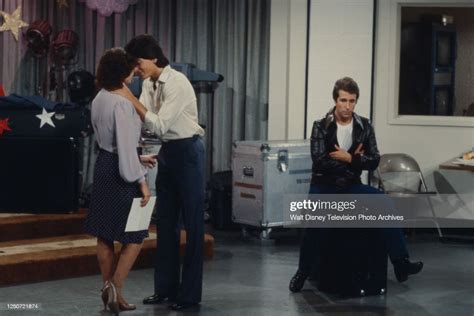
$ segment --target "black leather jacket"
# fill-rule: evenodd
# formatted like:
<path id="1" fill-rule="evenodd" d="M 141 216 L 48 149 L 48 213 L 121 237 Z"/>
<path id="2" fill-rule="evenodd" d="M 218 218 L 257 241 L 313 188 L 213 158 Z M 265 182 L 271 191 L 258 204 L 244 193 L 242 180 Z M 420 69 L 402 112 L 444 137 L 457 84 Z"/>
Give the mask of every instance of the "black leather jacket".
<path id="1" fill-rule="evenodd" d="M 314 122 L 311 137 L 311 152 L 313 164 L 312 169 L 312 179 L 311 184 L 316 185 L 329 185 L 343 188 L 356 183 L 361 183 L 360 177 L 362 170 L 375 170 L 379 164 L 380 156 L 377 146 L 374 130 L 368 119 L 353 113 L 353 142 L 351 147 L 348 151 L 352 156 L 352 162 L 348 163 L 333 159 L 329 155 L 330 152 L 335 151 L 335 144 L 339 145 L 337 141 L 337 125 L 335 120 L 334 107 L 323 119 Z M 364 155 L 354 154 L 357 147 L 361 142 L 363 145 Z"/>

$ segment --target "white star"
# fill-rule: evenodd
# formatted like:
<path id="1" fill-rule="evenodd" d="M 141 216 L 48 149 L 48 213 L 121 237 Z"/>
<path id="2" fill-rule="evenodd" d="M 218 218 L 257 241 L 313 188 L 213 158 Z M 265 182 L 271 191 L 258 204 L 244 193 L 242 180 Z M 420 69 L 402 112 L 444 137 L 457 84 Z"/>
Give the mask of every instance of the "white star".
<path id="1" fill-rule="evenodd" d="M 52 127 L 56 127 L 55 126 L 51 118 L 55 113 L 56 112 L 52 112 L 48 113 L 43 107 L 42 114 L 35 115 L 41 120 L 40 127 L 41 128 L 44 126 L 42 125 L 48 124 L 52 126 Z"/>

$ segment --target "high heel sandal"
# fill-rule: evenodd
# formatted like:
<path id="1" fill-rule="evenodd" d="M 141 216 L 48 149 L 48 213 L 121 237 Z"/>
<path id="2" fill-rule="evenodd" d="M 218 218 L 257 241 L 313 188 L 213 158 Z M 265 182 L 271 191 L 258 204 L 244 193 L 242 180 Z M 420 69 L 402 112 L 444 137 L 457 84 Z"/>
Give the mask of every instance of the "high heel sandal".
<path id="1" fill-rule="evenodd" d="M 118 296 L 117 300 L 119 308 L 122 311 L 129 311 L 137 309 L 135 304 L 130 304 L 126 302 L 122 295 L 122 288 L 117 288 L 117 296 Z"/>
<path id="2" fill-rule="evenodd" d="M 123 311 L 129 311 L 137 309 L 135 304 L 130 304 L 124 301 L 119 301 L 118 304 L 120 310 Z"/>
<path id="3" fill-rule="evenodd" d="M 111 281 L 109 281 L 106 290 L 108 297 L 107 301 L 107 305 L 110 311 L 116 315 L 116 316 L 119 315 L 120 310 L 117 298 L 117 292 L 115 284 Z"/>
<path id="4" fill-rule="evenodd" d="M 101 290 L 101 297 L 104 307 L 104 311 L 107 311 L 108 296 L 108 292 L 107 289 L 109 285 L 109 281 L 105 281 L 103 288 Z"/>

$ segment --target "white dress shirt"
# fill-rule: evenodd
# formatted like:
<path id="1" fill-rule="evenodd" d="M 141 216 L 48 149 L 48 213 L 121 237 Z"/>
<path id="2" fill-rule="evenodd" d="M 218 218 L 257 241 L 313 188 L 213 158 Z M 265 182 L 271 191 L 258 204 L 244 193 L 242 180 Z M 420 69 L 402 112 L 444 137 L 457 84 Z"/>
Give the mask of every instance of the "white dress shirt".
<path id="1" fill-rule="evenodd" d="M 189 138 L 195 135 L 204 136 L 204 130 L 198 125 L 198 115 L 196 97 L 192 86 L 185 75 L 173 69 L 168 64 L 163 70 L 156 82 L 148 78 L 143 81 L 142 88 L 142 92 L 139 100 L 148 110 L 145 116 L 144 127 L 154 133 L 164 141 Z"/>

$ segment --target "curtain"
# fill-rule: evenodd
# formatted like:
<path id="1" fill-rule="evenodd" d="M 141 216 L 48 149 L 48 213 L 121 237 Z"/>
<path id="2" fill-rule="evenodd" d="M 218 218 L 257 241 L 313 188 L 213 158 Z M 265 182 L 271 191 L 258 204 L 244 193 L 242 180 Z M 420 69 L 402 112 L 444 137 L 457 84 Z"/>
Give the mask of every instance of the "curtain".
<path id="1" fill-rule="evenodd" d="M 54 72 L 59 85 L 66 80 L 67 74 L 81 68 L 94 73 L 97 63 L 106 48 L 123 46 L 135 35 L 149 33 L 157 38 L 170 61 L 191 63 L 200 69 L 224 75 L 224 81 L 219 84 L 214 94 L 198 94 L 200 122 L 207 125 L 207 153 L 212 156 L 213 171 L 230 170 L 232 143 L 238 140 L 251 140 L 266 139 L 267 131 L 270 0 L 139 0 L 137 4 L 130 6 L 126 12 L 104 17 L 75 0 L 69 0 L 67 8 L 61 7 L 54 0 L 0 0 L 0 9 L 11 14 L 19 5 L 23 6 L 21 19 L 29 23 L 43 18 L 53 26 L 51 41 L 56 33 L 64 29 L 73 29 L 79 36 L 77 64 L 63 68 L 59 67 L 55 69 L 50 57 L 36 58 L 27 50 L 26 41 L 21 37 L 17 43 L 10 32 L 0 32 L 0 81 L 8 91 L 26 95 L 39 94 L 55 98 L 54 91 L 49 91 L 50 77 Z M 20 33 L 25 33 L 27 28 L 23 28 Z"/>

